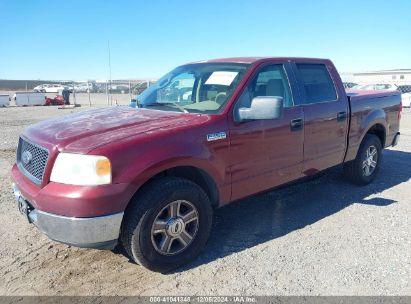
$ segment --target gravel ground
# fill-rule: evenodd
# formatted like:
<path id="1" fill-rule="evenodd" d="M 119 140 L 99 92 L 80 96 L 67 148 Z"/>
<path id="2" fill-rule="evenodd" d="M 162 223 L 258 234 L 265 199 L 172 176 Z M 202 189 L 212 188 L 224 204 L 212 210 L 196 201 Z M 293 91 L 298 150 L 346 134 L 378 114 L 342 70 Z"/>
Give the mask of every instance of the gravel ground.
<path id="1" fill-rule="evenodd" d="M 411 110 L 404 109 L 401 128 L 402 136 L 399 146 L 386 150 L 379 177 L 371 184 L 365 187 L 352 186 L 342 177 L 340 169 L 333 169 L 310 181 L 256 196 L 220 209 L 215 213 L 215 222 L 209 243 L 198 259 L 172 274 L 164 275 L 150 272 L 132 263 L 120 252 L 103 251 L 75 248 L 50 241 L 22 218 L 18 212 L 10 189 L 11 181 L 9 171 L 14 161 L 18 134 L 28 125 L 50 117 L 88 109 L 83 107 L 72 110 L 59 110 L 53 107 L 12 108 L 0 109 L 0 224 L 0 295 L 288 295 L 411 295 L 411 229 L 410 225 L 411 203 Z"/>

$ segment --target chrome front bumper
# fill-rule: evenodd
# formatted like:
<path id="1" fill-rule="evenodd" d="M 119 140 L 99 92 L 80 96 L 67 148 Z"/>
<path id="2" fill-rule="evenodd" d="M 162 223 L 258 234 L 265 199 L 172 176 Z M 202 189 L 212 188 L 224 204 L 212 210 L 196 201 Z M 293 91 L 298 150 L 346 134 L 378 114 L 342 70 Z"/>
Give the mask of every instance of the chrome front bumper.
<path id="1" fill-rule="evenodd" d="M 124 213 L 123 212 L 105 216 L 91 217 L 87 218 L 67 217 L 45 212 L 32 208 L 29 202 L 24 199 L 17 187 L 13 183 L 13 192 L 16 198 L 20 212 L 43 233 L 47 235 L 50 239 L 60 242 L 78 247 L 105 249 L 112 249 L 116 246 L 119 236 L 120 228 Z"/>

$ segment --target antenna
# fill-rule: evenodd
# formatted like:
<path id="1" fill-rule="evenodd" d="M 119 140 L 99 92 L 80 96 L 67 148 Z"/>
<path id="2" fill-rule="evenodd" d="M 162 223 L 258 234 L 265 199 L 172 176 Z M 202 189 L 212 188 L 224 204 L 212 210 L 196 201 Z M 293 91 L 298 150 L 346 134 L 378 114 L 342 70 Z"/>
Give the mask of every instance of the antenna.
<path id="1" fill-rule="evenodd" d="M 108 39 L 108 57 L 109 73 L 109 89 L 108 87 L 109 95 L 109 101 L 111 105 L 112 103 L 112 97 L 111 92 L 112 82 L 111 65 L 111 55 L 110 46 L 110 42 Z"/>

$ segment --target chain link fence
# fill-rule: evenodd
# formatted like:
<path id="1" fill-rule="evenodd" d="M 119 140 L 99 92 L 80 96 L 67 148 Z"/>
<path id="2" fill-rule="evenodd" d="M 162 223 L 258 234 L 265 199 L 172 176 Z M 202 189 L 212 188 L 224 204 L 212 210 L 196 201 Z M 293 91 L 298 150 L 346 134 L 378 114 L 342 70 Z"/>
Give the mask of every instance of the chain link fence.
<path id="1" fill-rule="evenodd" d="M 150 86 L 156 82 L 151 80 L 130 81 L 115 80 L 104 82 L 98 81 L 76 82 L 65 82 L 61 84 L 71 92 L 70 100 L 72 103 L 84 105 L 95 105 L 100 106 L 106 105 L 110 106 L 115 105 L 124 105 L 129 104 L 130 100 L 141 93 Z M 46 89 L 46 94 L 49 94 Z"/>
<path id="2" fill-rule="evenodd" d="M 10 100 L 14 100 L 17 93 L 21 94 L 26 92 L 31 94 L 35 92 L 45 93 L 46 98 L 53 99 L 59 95 L 62 95 L 62 90 L 67 89 L 70 93 L 70 103 L 74 104 L 94 106 L 129 105 L 130 101 L 150 86 L 154 84 L 155 80 L 123 80 L 101 81 L 72 81 L 68 80 L 62 81 L 21 80 L 0 80 L 0 92 L 2 96 L 9 96 Z"/>

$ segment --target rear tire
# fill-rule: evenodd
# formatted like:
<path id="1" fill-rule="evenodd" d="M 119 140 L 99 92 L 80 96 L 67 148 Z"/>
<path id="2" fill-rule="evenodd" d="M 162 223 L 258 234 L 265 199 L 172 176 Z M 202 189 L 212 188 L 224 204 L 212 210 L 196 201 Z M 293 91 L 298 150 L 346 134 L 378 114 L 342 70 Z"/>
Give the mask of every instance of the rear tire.
<path id="1" fill-rule="evenodd" d="M 367 134 L 364 138 L 361 144 L 356 157 L 354 160 L 344 164 L 344 172 L 347 178 L 353 183 L 359 185 L 366 185 L 370 183 L 376 176 L 379 170 L 380 165 L 382 156 L 382 145 L 380 139 L 375 135 L 371 134 Z"/>
<path id="2" fill-rule="evenodd" d="M 195 258 L 206 244 L 210 233 L 213 213 L 210 201 L 203 189 L 196 184 L 186 179 L 171 177 L 165 177 L 153 181 L 143 188 L 141 192 L 130 202 L 131 205 L 127 208 L 121 229 L 120 240 L 128 255 L 137 263 L 153 271 L 160 272 L 167 272 L 180 266 Z"/>

